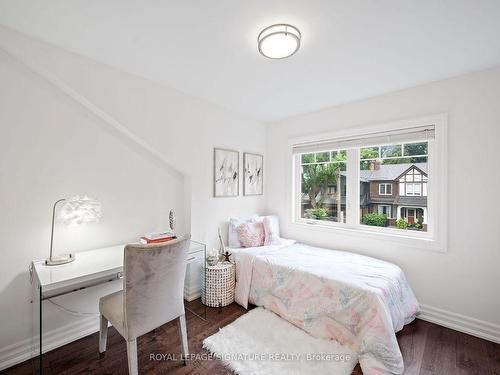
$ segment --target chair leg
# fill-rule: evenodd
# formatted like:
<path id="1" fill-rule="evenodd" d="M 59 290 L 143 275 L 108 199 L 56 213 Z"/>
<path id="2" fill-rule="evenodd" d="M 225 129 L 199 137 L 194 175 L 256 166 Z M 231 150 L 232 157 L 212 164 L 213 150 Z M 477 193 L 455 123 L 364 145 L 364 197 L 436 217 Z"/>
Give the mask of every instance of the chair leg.
<path id="1" fill-rule="evenodd" d="M 136 339 L 135 339 L 131 341 L 127 341 L 127 353 L 128 361 L 129 375 L 138 375 L 138 368 L 137 347 L 137 343 Z"/>
<path id="2" fill-rule="evenodd" d="M 103 358 L 105 354 L 107 343 L 108 322 L 108 321 L 102 314 L 100 317 L 100 321 L 99 342 L 99 354 L 100 358 Z"/>
<path id="3" fill-rule="evenodd" d="M 182 351 L 184 363 L 185 366 L 187 364 L 186 359 L 189 355 L 188 342 L 186 324 L 185 316 L 184 314 L 178 317 L 178 328 L 182 346 Z"/>

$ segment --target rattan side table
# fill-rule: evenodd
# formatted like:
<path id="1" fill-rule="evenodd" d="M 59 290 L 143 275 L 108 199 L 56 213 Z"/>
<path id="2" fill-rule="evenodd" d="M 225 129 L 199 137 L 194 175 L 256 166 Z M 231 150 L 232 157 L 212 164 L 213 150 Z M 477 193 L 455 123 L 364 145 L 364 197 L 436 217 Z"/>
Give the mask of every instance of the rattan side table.
<path id="1" fill-rule="evenodd" d="M 234 301 L 235 289 L 235 265 L 230 262 L 221 262 L 214 266 L 210 266 L 206 265 L 204 270 L 205 274 L 205 288 L 202 293 L 202 303 L 210 307 L 223 307 L 229 305 Z"/>

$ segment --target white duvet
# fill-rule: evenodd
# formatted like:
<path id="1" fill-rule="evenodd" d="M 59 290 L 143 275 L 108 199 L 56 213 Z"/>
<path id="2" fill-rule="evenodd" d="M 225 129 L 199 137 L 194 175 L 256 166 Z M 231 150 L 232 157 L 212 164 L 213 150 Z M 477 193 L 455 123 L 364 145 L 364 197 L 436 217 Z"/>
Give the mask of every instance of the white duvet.
<path id="1" fill-rule="evenodd" d="M 335 339 L 359 353 L 360 364 L 365 374 L 401 374 L 404 368 L 402 358 L 395 335 L 406 324 L 412 321 L 419 311 L 419 305 L 401 269 L 394 264 L 357 254 L 307 246 L 291 240 L 284 240 L 281 245 L 242 249 L 231 249 L 236 263 L 236 302 L 245 307 L 250 303 L 267 308 L 316 337 Z"/>

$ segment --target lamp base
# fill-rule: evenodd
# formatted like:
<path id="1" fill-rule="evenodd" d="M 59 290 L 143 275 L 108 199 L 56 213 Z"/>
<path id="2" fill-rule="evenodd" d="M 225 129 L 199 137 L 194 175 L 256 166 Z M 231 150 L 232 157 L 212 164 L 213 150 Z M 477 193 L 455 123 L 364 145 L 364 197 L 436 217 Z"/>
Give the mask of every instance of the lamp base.
<path id="1" fill-rule="evenodd" d="M 45 264 L 49 266 L 53 266 L 65 264 L 72 262 L 76 259 L 74 254 L 66 254 L 68 255 L 63 255 L 53 256 L 50 258 L 45 260 Z"/>

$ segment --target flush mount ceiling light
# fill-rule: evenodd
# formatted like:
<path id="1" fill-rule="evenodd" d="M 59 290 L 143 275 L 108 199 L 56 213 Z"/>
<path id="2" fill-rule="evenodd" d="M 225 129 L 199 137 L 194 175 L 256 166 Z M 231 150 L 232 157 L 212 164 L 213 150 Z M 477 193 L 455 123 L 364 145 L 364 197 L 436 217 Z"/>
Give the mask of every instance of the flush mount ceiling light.
<path id="1" fill-rule="evenodd" d="M 276 24 L 265 28 L 258 34 L 258 48 L 260 53 L 264 56 L 273 59 L 282 59 L 290 56 L 296 53 L 300 47 L 301 35 L 300 31 L 294 26 L 287 24 Z"/>

